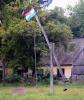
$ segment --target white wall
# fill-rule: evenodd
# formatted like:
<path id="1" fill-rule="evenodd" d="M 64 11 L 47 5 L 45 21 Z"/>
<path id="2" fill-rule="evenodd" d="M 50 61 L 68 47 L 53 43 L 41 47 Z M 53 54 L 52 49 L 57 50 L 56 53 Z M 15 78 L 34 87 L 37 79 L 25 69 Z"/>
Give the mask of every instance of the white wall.
<path id="1" fill-rule="evenodd" d="M 67 79 L 71 77 L 72 66 L 64 66 L 61 68 L 63 68 L 65 73 L 64 74 Z M 55 76 L 56 74 L 57 76 L 57 67 L 54 67 L 53 71 Z"/>
<path id="2" fill-rule="evenodd" d="M 71 76 L 71 68 L 65 68 L 65 76 L 68 80 Z"/>

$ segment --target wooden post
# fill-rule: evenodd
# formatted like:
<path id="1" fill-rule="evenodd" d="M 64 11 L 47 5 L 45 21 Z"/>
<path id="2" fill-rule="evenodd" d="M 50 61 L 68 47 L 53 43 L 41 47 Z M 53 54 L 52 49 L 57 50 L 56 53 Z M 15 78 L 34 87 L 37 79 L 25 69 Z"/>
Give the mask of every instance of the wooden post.
<path id="1" fill-rule="evenodd" d="M 44 36 L 46 41 L 49 48 L 50 49 L 51 48 L 50 45 L 48 38 L 44 29 L 41 24 L 39 19 L 37 15 L 36 14 L 35 18 L 39 26 L 39 27 L 41 30 Z"/>
<path id="2" fill-rule="evenodd" d="M 50 43 L 51 48 L 50 51 L 50 95 L 53 95 L 53 43 Z"/>

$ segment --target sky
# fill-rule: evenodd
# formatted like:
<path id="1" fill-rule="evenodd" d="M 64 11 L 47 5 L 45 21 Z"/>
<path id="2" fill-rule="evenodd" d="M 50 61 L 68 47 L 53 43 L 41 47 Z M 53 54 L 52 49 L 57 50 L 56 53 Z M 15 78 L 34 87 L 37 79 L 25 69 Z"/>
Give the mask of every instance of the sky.
<path id="1" fill-rule="evenodd" d="M 53 0 L 53 1 L 48 8 L 50 9 L 54 9 L 55 6 L 62 7 L 64 9 L 66 9 L 68 5 L 75 6 L 78 2 L 78 0 Z"/>

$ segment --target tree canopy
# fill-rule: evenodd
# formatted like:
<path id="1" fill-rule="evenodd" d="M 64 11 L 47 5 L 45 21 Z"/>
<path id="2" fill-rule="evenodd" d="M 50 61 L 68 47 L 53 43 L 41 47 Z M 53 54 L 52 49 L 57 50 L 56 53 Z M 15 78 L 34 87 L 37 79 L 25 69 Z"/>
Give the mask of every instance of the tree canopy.
<path id="1" fill-rule="evenodd" d="M 37 54 L 37 63 L 39 62 L 40 58 L 43 54 L 43 51 L 46 50 L 47 50 L 46 43 L 43 41 L 45 41 L 43 35 L 42 35 L 38 25 L 37 24 L 34 18 L 30 21 L 29 22 L 24 19 L 20 14 L 21 10 L 27 6 L 29 6 L 29 4 L 27 1 L 17 0 L 10 0 L 4 3 L 4 0 L 1 1 L 0 5 L 4 5 L 5 6 L 1 6 L 1 22 L 2 22 L 0 26 L 0 36 L 1 41 L 0 56 L 2 60 L 3 58 L 7 66 L 14 68 L 22 67 L 23 68 L 33 68 L 34 66 L 34 49 L 33 34 L 36 33 L 36 37 L 37 49 L 36 48 Z M 55 44 L 59 44 L 65 45 L 72 37 L 73 36 L 69 26 L 67 26 L 66 22 L 66 18 L 62 9 L 60 8 L 56 8 L 52 11 L 47 12 L 45 11 L 40 9 L 38 10 L 38 14 L 42 24 L 44 27 L 48 36 L 50 41 L 55 42 Z M 36 4 L 37 6 L 37 3 Z M 23 6 L 24 5 L 26 6 Z"/>
<path id="2" fill-rule="evenodd" d="M 69 23 L 75 37 L 84 37 L 84 0 L 80 0 L 78 4 L 74 7 L 70 7 L 70 9 L 69 10 L 73 13 L 69 14 L 71 15 L 69 19 Z"/>

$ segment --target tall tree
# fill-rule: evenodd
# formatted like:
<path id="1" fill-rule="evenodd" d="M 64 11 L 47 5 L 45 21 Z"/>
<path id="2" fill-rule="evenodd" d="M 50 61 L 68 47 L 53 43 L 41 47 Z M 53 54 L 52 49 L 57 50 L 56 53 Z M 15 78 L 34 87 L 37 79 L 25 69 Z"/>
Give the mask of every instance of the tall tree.
<path id="1" fill-rule="evenodd" d="M 67 19 L 68 18 L 64 16 L 64 9 L 63 9 L 60 7 L 55 7 L 54 10 L 50 10 L 48 14 L 48 19 L 53 20 L 57 23 L 57 22 L 62 24 L 65 23 L 66 25 Z"/>
<path id="2" fill-rule="evenodd" d="M 19 5 L 17 4 L 19 3 L 12 2 L 8 4 L 5 4 L 2 10 L 2 14 L 3 18 L 2 22 L 3 22 L 1 26 L 0 27 L 0 35 L 2 43 L 0 44 L 2 45 L 0 49 L 0 53 L 1 59 L 3 59 L 4 62 L 7 66 L 12 67 L 13 65 L 13 68 L 17 68 L 19 67 L 26 68 L 30 67 L 32 69 L 34 65 L 34 46 L 32 32 L 34 32 L 30 30 L 35 29 L 34 33 L 35 32 L 39 32 L 39 30 L 37 26 L 35 25 L 35 21 L 29 22 L 29 23 L 24 20 L 19 14 L 18 11 L 21 9 Z M 38 57 L 41 57 L 39 56 L 40 54 L 38 53 Z"/>
<path id="3" fill-rule="evenodd" d="M 2 43 L 2 47 L 0 49 L 0 53 L 1 59 L 3 59 L 7 66 L 11 67 L 15 68 L 14 69 L 19 67 L 24 68 L 32 68 L 30 69 L 34 70 L 34 50 L 33 46 L 34 46 L 33 40 L 33 36 L 34 32 L 36 33 L 37 37 L 36 41 L 37 43 L 37 64 L 39 61 L 42 54 L 43 56 L 43 53 L 44 49 L 48 49 L 46 47 L 46 43 L 44 41 L 44 37 L 43 37 L 39 28 L 34 18 L 30 21 L 28 22 L 23 19 L 19 12 L 23 9 L 23 7 L 29 6 L 29 2 L 28 4 L 26 0 L 25 0 L 21 4 L 19 1 L 21 0 L 16 0 L 16 1 L 5 4 L 2 10 L 2 23 L 0 27 L 0 35 Z M 46 14 L 46 12 L 39 10 L 39 17 L 41 21 L 42 25 L 44 25 L 45 29 L 48 34 L 49 40 L 55 42 L 57 45 L 58 41 L 60 43 L 64 42 L 63 43 L 71 38 L 72 38 L 72 34 L 70 28 L 66 25 L 63 23 L 66 21 L 62 20 L 61 21 L 61 15 L 59 20 L 56 14 L 55 16 L 54 14 L 55 18 L 53 18 L 53 21 L 51 16 L 54 16 L 51 14 Z M 24 5 L 26 6 L 23 6 Z"/>
<path id="4" fill-rule="evenodd" d="M 73 32 L 74 36 L 77 37 L 84 37 L 84 0 L 80 0 L 79 2 L 75 7 L 71 8 L 70 7 L 70 11 L 73 12 L 69 15 L 71 15 L 69 18 L 69 23 Z"/>

